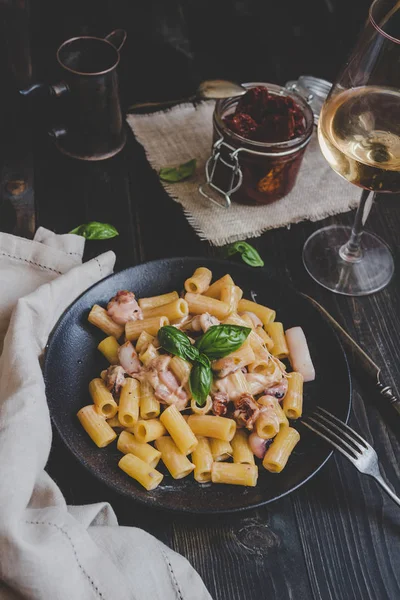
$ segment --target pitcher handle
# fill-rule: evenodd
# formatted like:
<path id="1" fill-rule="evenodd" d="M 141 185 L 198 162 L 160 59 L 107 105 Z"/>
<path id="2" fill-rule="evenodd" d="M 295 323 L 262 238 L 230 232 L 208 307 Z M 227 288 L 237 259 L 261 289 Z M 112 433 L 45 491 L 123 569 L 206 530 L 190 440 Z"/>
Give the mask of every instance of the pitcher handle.
<path id="1" fill-rule="evenodd" d="M 111 43 L 118 51 L 120 51 L 126 40 L 127 34 L 125 30 L 121 29 L 116 29 L 106 36 L 105 37 L 104 39 Z"/>

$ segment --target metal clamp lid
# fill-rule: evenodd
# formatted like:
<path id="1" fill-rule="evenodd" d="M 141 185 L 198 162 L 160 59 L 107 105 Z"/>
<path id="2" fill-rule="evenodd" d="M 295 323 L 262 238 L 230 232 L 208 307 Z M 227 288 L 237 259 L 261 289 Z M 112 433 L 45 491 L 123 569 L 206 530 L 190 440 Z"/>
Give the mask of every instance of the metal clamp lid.
<path id="1" fill-rule="evenodd" d="M 229 208 L 231 205 L 230 195 L 239 189 L 242 183 L 243 177 L 238 158 L 238 150 L 226 143 L 221 136 L 213 146 L 213 151 L 206 163 L 205 167 L 206 179 L 206 183 L 199 186 L 199 192 L 210 201 L 220 207 Z M 214 176 L 216 167 L 219 161 L 232 171 L 227 191 L 223 190 L 214 183 Z M 205 191 L 207 186 L 223 196 L 225 202 L 223 204 L 217 201 Z M 221 156 L 221 150 L 222 146 L 226 148 L 230 151 L 228 156 L 231 161 L 231 164 Z"/>
<path id="2" fill-rule="evenodd" d="M 293 81 L 289 81 L 284 85 L 288 90 L 296 92 L 304 98 L 309 104 L 313 112 L 315 125 L 317 125 L 323 104 L 331 89 L 332 83 L 322 79 L 311 76 L 304 75 L 299 77 L 298 80 Z"/>

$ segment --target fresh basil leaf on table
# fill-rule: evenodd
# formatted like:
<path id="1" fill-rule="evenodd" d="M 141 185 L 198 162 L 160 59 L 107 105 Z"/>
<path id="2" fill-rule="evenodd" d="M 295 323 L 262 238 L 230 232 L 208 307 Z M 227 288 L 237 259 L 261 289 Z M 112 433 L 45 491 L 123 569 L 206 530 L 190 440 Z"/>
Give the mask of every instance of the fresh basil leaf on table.
<path id="1" fill-rule="evenodd" d="M 216 360 L 224 357 L 240 348 L 251 332 L 251 328 L 234 325 L 224 324 L 210 327 L 204 335 L 196 342 L 196 346 L 199 352 L 204 354 L 211 360 Z"/>
<path id="2" fill-rule="evenodd" d="M 191 344 L 189 337 L 186 334 L 175 327 L 167 325 L 159 329 L 157 336 L 161 346 L 165 350 L 170 353 L 180 357 L 185 360 L 190 361 L 196 360 L 199 356 L 199 352 L 197 348 Z"/>
<path id="3" fill-rule="evenodd" d="M 212 372 L 210 366 L 206 366 L 201 362 L 195 361 L 192 368 L 189 381 L 191 393 L 197 404 L 200 407 L 204 406 L 207 398 L 210 392 L 213 378 Z"/>
<path id="4" fill-rule="evenodd" d="M 172 183 L 178 182 L 188 178 L 195 172 L 196 166 L 196 159 L 191 159 L 191 160 L 176 167 L 169 167 L 161 168 L 159 172 L 159 176 L 161 180 Z"/>
<path id="5" fill-rule="evenodd" d="M 243 261 L 247 264 L 253 267 L 264 267 L 264 262 L 255 248 L 246 242 L 242 241 L 233 243 L 226 248 L 226 256 L 228 257 L 238 253 L 240 254 Z"/>
<path id="6" fill-rule="evenodd" d="M 86 224 L 79 225 L 68 233 L 79 235 L 89 240 L 99 240 L 110 239 L 119 235 L 118 231 L 114 226 L 110 224 L 93 221 Z"/>

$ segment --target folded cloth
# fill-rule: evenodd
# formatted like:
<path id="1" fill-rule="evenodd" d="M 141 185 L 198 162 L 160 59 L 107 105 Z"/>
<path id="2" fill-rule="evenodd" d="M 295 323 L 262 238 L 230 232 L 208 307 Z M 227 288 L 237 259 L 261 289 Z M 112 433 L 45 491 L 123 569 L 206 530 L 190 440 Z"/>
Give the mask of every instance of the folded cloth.
<path id="1" fill-rule="evenodd" d="M 294 189 L 285 198 L 266 206 L 246 206 L 233 202 L 230 209 L 219 208 L 202 196 L 198 190 L 199 185 L 205 183 L 205 164 L 211 153 L 212 139 L 212 118 L 214 107 L 213 100 L 195 105 L 184 103 L 166 111 L 143 115 L 128 115 L 128 122 L 138 140 L 144 147 L 148 161 L 155 170 L 178 165 L 195 158 L 197 162 L 196 172 L 189 179 L 176 183 L 162 182 L 164 188 L 172 198 L 181 204 L 186 217 L 200 238 L 217 246 L 261 235 L 266 230 L 290 225 L 305 220 L 317 221 L 331 215 L 348 211 L 358 205 L 359 195 L 356 188 L 333 172 L 321 153 L 315 132 L 308 146 Z"/>
<path id="2" fill-rule="evenodd" d="M 33 242 L 0 232 L 0 343 L 4 342 L 0 363 L 0 599 L 5 600 L 87 600 L 141 599 L 162 600 L 208 600 L 210 596 L 199 576 L 185 559 L 142 530 L 135 528 L 119 527 L 113 509 L 106 503 L 83 506 L 67 506 L 61 492 L 44 470 L 51 446 L 51 425 L 39 360 L 50 332 L 63 310 L 85 289 L 112 272 L 115 260 L 114 254 L 110 251 L 82 265 L 83 239 L 71 234 L 59 236 L 40 228 Z"/>

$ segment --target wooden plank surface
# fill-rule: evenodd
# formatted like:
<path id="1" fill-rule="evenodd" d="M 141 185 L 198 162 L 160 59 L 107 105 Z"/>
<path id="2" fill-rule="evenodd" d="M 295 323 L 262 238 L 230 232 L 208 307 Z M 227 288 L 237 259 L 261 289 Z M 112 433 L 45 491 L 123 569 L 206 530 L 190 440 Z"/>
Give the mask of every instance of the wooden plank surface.
<path id="1" fill-rule="evenodd" d="M 113 505 L 121 523 L 142 527 L 188 558 L 203 577 L 213 596 L 219 600 L 241 600 L 247 598 L 338 600 L 397 600 L 400 596 L 400 512 L 371 479 L 362 476 L 340 456 L 335 456 L 315 478 L 290 496 L 261 509 L 224 517 L 182 516 L 151 511 L 119 497 L 87 475 L 56 439 L 48 468 L 71 503 L 109 500 Z M 39 223 L 61 233 L 84 221 L 103 220 L 112 222 L 121 232 L 120 237 L 108 242 L 92 242 L 87 245 L 87 258 L 111 247 L 118 253 L 118 269 L 158 257 L 217 255 L 219 251 L 200 241 L 186 221 L 179 206 L 164 193 L 156 176 L 145 161 L 142 149 L 130 138 L 126 151 L 112 160 L 94 165 L 69 160 L 54 152 L 50 146 L 36 153 L 36 195 Z M 321 302 L 367 350 L 382 367 L 385 376 L 399 394 L 400 378 L 400 319 L 399 252 L 400 208 L 397 197 L 386 197 L 372 212 L 367 226 L 387 241 L 395 252 L 396 276 L 388 288 L 370 297 L 350 298 L 334 295 L 315 284 L 306 273 L 301 262 L 301 249 L 308 235 L 326 223 L 352 223 L 353 213 L 330 218 L 324 222 L 299 224 L 292 227 L 268 232 L 254 241 L 269 268 Z M 352 423 L 376 448 L 385 475 L 399 495 L 400 491 L 400 422 L 361 381 L 355 380 Z"/>

